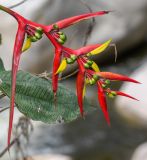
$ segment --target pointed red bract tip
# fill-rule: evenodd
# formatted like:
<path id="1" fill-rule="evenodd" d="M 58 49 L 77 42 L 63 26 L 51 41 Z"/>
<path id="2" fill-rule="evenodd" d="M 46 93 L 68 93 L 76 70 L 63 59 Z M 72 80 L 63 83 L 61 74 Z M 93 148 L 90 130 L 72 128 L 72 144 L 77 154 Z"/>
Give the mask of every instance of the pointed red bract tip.
<path id="1" fill-rule="evenodd" d="M 85 78 L 84 80 L 84 73 L 80 71 L 79 72 L 77 76 L 76 86 L 77 92 L 78 104 L 80 109 L 80 113 L 83 118 L 84 116 L 83 101 L 83 96 L 84 82 Z"/>
<path id="2" fill-rule="evenodd" d="M 88 19 L 94 17 L 104 15 L 109 13 L 110 12 L 112 11 L 98 11 L 100 12 L 88 13 L 76 16 L 71 17 L 57 22 L 55 24 L 59 27 L 57 28 L 62 29 L 74 24 L 80 22 L 80 21 Z M 49 25 L 48 28 L 49 32 L 53 27 L 53 25 Z"/>
<path id="3" fill-rule="evenodd" d="M 25 36 L 25 28 L 24 24 L 20 24 L 19 26 L 15 40 L 15 42 L 13 54 L 12 69 L 12 81 L 11 85 L 12 83 L 11 96 L 10 111 L 9 118 L 9 122 L 8 137 L 8 146 L 10 145 L 11 137 L 13 123 L 14 109 L 15 98 L 16 82 L 16 78 L 19 64 L 21 52 L 22 52 L 22 48 Z"/>
<path id="4" fill-rule="evenodd" d="M 139 101 L 139 100 L 123 92 L 117 91 L 115 91 L 117 95 L 124 96 L 132 99 L 135 100 Z"/>
<path id="5" fill-rule="evenodd" d="M 105 118 L 107 122 L 108 126 L 110 126 L 110 120 L 108 111 L 107 106 L 105 93 L 102 87 L 100 82 L 96 83 L 98 84 L 98 97 L 99 103 Z"/>
<path id="6" fill-rule="evenodd" d="M 133 79 L 126 76 L 114 73 L 110 72 L 97 72 L 97 76 L 98 75 L 103 78 L 110 79 L 108 80 L 113 80 L 126 81 L 140 84 L 141 83 Z"/>

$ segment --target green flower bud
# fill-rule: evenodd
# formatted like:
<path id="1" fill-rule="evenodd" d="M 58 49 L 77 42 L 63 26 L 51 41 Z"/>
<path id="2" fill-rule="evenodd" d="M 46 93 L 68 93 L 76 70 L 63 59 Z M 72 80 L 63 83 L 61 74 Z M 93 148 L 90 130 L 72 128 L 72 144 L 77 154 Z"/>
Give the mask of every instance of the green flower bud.
<path id="1" fill-rule="evenodd" d="M 110 93 L 108 94 L 109 98 L 115 98 L 113 97 L 115 96 Z"/>
<path id="2" fill-rule="evenodd" d="M 36 30 L 36 32 L 40 33 L 38 34 L 43 34 L 43 29 L 41 27 L 37 27 Z"/>
<path id="3" fill-rule="evenodd" d="M 39 40 L 34 36 L 31 37 L 31 42 L 35 42 Z"/>
<path id="4" fill-rule="evenodd" d="M 64 35 L 64 33 L 62 32 L 58 32 L 59 35 Z"/>
<path id="5" fill-rule="evenodd" d="M 86 62 L 91 66 L 93 63 L 93 61 L 89 60 Z"/>
<path id="6" fill-rule="evenodd" d="M 58 25 L 56 24 L 54 24 L 53 27 L 55 29 L 59 29 Z"/>
<path id="7" fill-rule="evenodd" d="M 31 38 L 33 36 L 31 36 L 27 34 L 27 38 Z"/>
<path id="8" fill-rule="evenodd" d="M 106 85 L 104 84 L 101 85 L 103 86 L 101 87 L 106 88 Z"/>
<path id="9" fill-rule="evenodd" d="M 115 96 L 118 94 L 114 91 L 111 91 L 111 93 L 114 97 Z"/>
<path id="10" fill-rule="evenodd" d="M 69 58 L 66 59 L 67 64 L 72 64 L 74 62 L 73 59 Z"/>
<path id="11" fill-rule="evenodd" d="M 90 85 L 94 85 L 96 83 L 95 78 L 94 80 L 93 78 L 89 80 Z"/>
<path id="12" fill-rule="evenodd" d="M 114 91 L 109 92 L 107 93 L 109 97 L 109 98 L 113 98 L 118 94 Z"/>
<path id="13" fill-rule="evenodd" d="M 66 42 L 64 41 L 63 40 L 59 38 L 57 41 L 61 44 L 62 44 L 62 45 Z"/>
<path id="14" fill-rule="evenodd" d="M 70 58 L 75 61 L 77 58 L 77 56 L 75 55 L 71 55 Z"/>
<path id="15" fill-rule="evenodd" d="M 95 74 L 94 73 L 93 78 L 97 81 L 99 78 L 99 76 Z"/>
<path id="16" fill-rule="evenodd" d="M 35 36 L 39 41 L 42 37 L 42 35 L 40 33 L 37 32 L 36 31 Z"/>
<path id="17" fill-rule="evenodd" d="M 89 69 L 90 67 L 88 63 L 85 63 L 84 66 L 86 69 Z"/>
<path id="18" fill-rule="evenodd" d="M 64 41 L 68 40 L 67 39 L 66 35 L 64 34 L 62 35 L 60 35 L 60 39 L 62 39 Z"/>
<path id="19" fill-rule="evenodd" d="M 105 84 L 109 85 L 110 84 L 110 80 L 106 79 L 108 80 L 105 80 Z"/>

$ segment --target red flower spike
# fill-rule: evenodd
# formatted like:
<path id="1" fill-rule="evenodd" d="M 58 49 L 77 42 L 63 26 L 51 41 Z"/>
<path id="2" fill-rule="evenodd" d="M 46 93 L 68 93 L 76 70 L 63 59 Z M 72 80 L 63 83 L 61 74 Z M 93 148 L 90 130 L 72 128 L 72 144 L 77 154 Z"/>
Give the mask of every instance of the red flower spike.
<path id="1" fill-rule="evenodd" d="M 62 29 L 74 24 L 80 22 L 80 21 L 88 19 L 94 17 L 104 15 L 109 13 L 110 12 L 112 11 L 98 11 L 100 12 L 88 13 L 72 17 L 59 21 L 55 23 L 59 28 L 60 29 Z M 51 26 L 52 25 L 48 26 L 48 31 L 50 31 L 53 27 L 53 25 Z"/>
<path id="2" fill-rule="evenodd" d="M 18 30 L 15 41 L 15 45 L 13 53 L 12 69 L 12 85 L 11 96 L 10 111 L 9 123 L 8 138 L 8 145 L 10 144 L 11 136 L 13 122 L 14 108 L 15 97 L 16 83 L 16 77 L 18 69 L 19 62 L 21 53 L 22 52 L 22 48 L 25 36 L 24 29 L 25 26 L 20 24 Z"/>
<path id="3" fill-rule="evenodd" d="M 110 79 L 108 80 L 113 80 L 126 81 L 136 83 L 141 83 L 137 81 L 126 76 L 114 73 L 108 72 L 97 72 L 97 75 L 103 78 Z"/>
<path id="4" fill-rule="evenodd" d="M 102 87 L 100 82 L 98 80 L 97 86 L 98 84 L 98 98 L 100 106 L 104 114 L 106 120 L 109 126 L 110 126 L 110 121 L 109 114 L 107 108 L 106 98 L 105 93 Z"/>

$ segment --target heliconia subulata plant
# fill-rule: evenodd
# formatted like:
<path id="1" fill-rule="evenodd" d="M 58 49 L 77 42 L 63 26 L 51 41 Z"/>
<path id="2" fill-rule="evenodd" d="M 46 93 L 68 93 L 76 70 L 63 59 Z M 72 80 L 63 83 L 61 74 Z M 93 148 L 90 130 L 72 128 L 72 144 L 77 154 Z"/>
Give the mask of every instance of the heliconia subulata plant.
<path id="1" fill-rule="evenodd" d="M 0 9 L 12 16 L 17 20 L 18 24 L 18 28 L 15 40 L 14 48 L 13 52 L 12 69 L 12 81 L 10 109 L 9 125 L 8 136 L 8 145 L 10 144 L 13 121 L 14 109 L 15 100 L 16 80 L 19 63 L 21 54 L 30 48 L 32 43 L 36 42 L 41 39 L 43 35 L 46 35 L 53 45 L 55 49 L 53 64 L 52 81 L 52 87 L 55 97 L 58 87 L 58 81 L 59 73 L 63 72 L 67 66 L 67 64 L 71 64 L 77 62 L 78 66 L 78 70 L 76 85 L 78 102 L 80 110 L 81 116 L 84 116 L 83 98 L 84 98 L 86 87 L 88 84 L 92 85 L 96 84 L 98 89 L 98 99 L 106 120 L 110 125 L 110 121 L 107 108 L 106 99 L 106 94 L 110 97 L 114 97 L 117 95 L 125 96 L 136 100 L 138 100 L 122 92 L 110 90 L 110 81 L 116 80 L 133 82 L 138 83 L 137 81 L 122 75 L 117 74 L 109 72 L 101 72 L 97 65 L 94 61 L 90 60 L 90 56 L 96 55 L 104 51 L 108 47 L 111 42 L 111 39 L 103 44 L 98 44 L 86 46 L 82 48 L 75 50 L 69 48 L 64 46 L 64 44 L 67 40 L 66 35 L 60 30 L 70 26 L 83 20 L 98 16 L 101 16 L 109 13 L 111 11 L 102 11 L 91 13 L 84 14 L 65 19 L 54 23 L 55 24 L 45 25 L 30 21 L 30 20 L 26 19 L 19 14 L 1 5 L 0 4 Z"/>

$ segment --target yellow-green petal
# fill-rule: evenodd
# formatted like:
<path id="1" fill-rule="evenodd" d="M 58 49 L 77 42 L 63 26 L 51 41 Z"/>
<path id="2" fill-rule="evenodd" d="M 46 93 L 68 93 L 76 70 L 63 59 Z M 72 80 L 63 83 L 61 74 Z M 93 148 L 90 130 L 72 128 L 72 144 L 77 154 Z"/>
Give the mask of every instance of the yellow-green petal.
<path id="1" fill-rule="evenodd" d="M 88 52 L 88 56 L 95 55 L 96 55 L 102 52 L 108 47 L 112 40 L 112 39 L 109 40 L 104 43 L 105 44 L 100 45 L 100 46 L 89 53 Z"/>
<path id="2" fill-rule="evenodd" d="M 61 63 L 56 73 L 57 74 L 61 73 L 62 72 L 66 69 L 67 65 L 66 59 L 64 58 Z"/>
<path id="3" fill-rule="evenodd" d="M 86 91 L 86 82 L 84 83 L 83 94 L 83 99 L 85 97 Z"/>
<path id="4" fill-rule="evenodd" d="M 85 80 L 86 85 L 87 84 L 89 84 L 89 79 L 87 77 Z"/>
<path id="5" fill-rule="evenodd" d="M 31 46 L 31 38 L 29 38 L 31 37 L 27 38 L 25 43 L 22 49 L 22 52 L 24 52 L 30 48 Z"/>
<path id="6" fill-rule="evenodd" d="M 99 72 L 100 72 L 100 70 L 97 64 L 93 61 L 93 62 L 92 66 L 91 66 L 94 71 Z"/>

